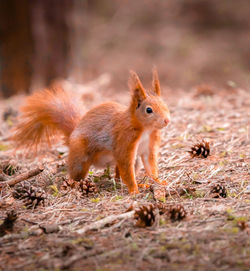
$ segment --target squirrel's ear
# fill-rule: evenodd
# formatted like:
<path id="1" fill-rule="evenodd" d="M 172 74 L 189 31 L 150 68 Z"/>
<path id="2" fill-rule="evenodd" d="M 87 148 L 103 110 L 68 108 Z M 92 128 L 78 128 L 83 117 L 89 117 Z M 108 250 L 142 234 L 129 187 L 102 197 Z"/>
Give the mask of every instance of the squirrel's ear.
<path id="1" fill-rule="evenodd" d="M 133 99 L 137 100 L 138 103 L 146 98 L 146 93 L 140 80 L 138 76 L 134 71 L 130 71 L 129 86 L 130 87 Z"/>
<path id="2" fill-rule="evenodd" d="M 152 82 L 153 90 L 156 94 L 160 96 L 161 95 L 160 84 L 158 76 L 158 73 L 156 67 L 154 67 L 153 70 L 153 80 Z"/>

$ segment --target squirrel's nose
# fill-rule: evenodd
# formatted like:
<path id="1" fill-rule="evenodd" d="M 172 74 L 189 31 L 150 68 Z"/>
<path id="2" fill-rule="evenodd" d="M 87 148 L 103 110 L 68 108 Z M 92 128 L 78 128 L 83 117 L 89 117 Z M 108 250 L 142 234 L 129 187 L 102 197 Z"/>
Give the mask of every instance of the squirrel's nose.
<path id="1" fill-rule="evenodd" d="M 166 118 L 164 121 L 165 124 L 168 125 L 170 121 L 170 119 Z"/>

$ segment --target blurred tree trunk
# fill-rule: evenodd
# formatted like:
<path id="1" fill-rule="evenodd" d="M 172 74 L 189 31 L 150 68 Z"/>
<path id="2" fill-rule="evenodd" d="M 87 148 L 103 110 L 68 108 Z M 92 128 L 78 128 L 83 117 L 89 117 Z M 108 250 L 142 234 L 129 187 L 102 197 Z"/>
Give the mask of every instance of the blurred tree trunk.
<path id="1" fill-rule="evenodd" d="M 60 77 L 64 78 L 68 75 L 68 70 L 70 54 L 70 39 L 72 20 L 73 0 L 37 0 L 32 2 L 32 30 L 34 41 L 34 54 L 35 56 L 33 62 L 34 71 L 33 82 L 32 81 L 33 88 L 40 88 L 49 85 L 53 79 Z"/>
<path id="2" fill-rule="evenodd" d="M 32 37 L 31 33 L 30 24 L 29 0 L 24 0 L 20 1 L 16 0 L 9 0 L 5 1 L 0 1 L 0 73 L 0 88 L 2 91 L 4 97 L 9 96 L 15 93 L 22 91 L 28 92 L 30 87 L 32 71 L 31 70 L 31 55 L 33 47 Z"/>
<path id="3" fill-rule="evenodd" d="M 0 0 L 0 91 L 2 91 L 2 96 L 6 97 L 19 92 L 29 92 L 31 88 L 45 87 L 50 84 L 53 79 L 60 77 L 66 77 L 69 63 L 69 47 L 71 24 L 71 13 L 74 0 L 38 0 L 34 1 L 26 0 Z"/>

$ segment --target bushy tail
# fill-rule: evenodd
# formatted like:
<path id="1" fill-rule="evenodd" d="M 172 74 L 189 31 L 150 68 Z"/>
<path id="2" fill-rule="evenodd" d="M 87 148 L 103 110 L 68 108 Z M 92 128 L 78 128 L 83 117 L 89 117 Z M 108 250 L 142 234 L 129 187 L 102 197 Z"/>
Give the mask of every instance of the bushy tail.
<path id="1" fill-rule="evenodd" d="M 50 144 L 52 138 L 60 133 L 64 135 L 66 142 L 72 132 L 80 120 L 80 112 L 71 101 L 69 96 L 62 88 L 55 88 L 51 89 L 47 89 L 39 91 L 28 97 L 25 104 L 21 109 L 22 114 L 19 123 L 14 131 L 14 135 L 12 138 L 15 142 L 15 147 L 20 149 L 20 147 L 29 149 L 38 147 L 39 143 L 44 142 Z"/>

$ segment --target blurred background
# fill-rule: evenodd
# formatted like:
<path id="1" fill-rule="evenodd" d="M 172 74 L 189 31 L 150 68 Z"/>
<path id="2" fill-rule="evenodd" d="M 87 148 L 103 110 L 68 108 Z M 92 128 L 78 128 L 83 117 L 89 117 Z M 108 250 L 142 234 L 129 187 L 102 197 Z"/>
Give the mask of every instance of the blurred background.
<path id="1" fill-rule="evenodd" d="M 133 69 L 137 71 L 144 81 L 149 82 L 153 65 L 157 65 L 162 84 L 174 89 L 183 88 L 187 90 L 195 85 L 206 83 L 220 86 L 233 85 L 248 88 L 250 81 L 250 4 L 248 0 L 174 0 L 145 0 L 141 1 L 127 0 L 35 0 L 0 0 L 0 97 L 8 97 L 14 94 L 23 92 L 28 93 L 36 89 L 47 86 L 59 79 L 66 79 L 79 84 L 94 80 L 104 74 L 108 75 L 110 89 L 125 89 L 127 86 L 128 70 Z"/>

